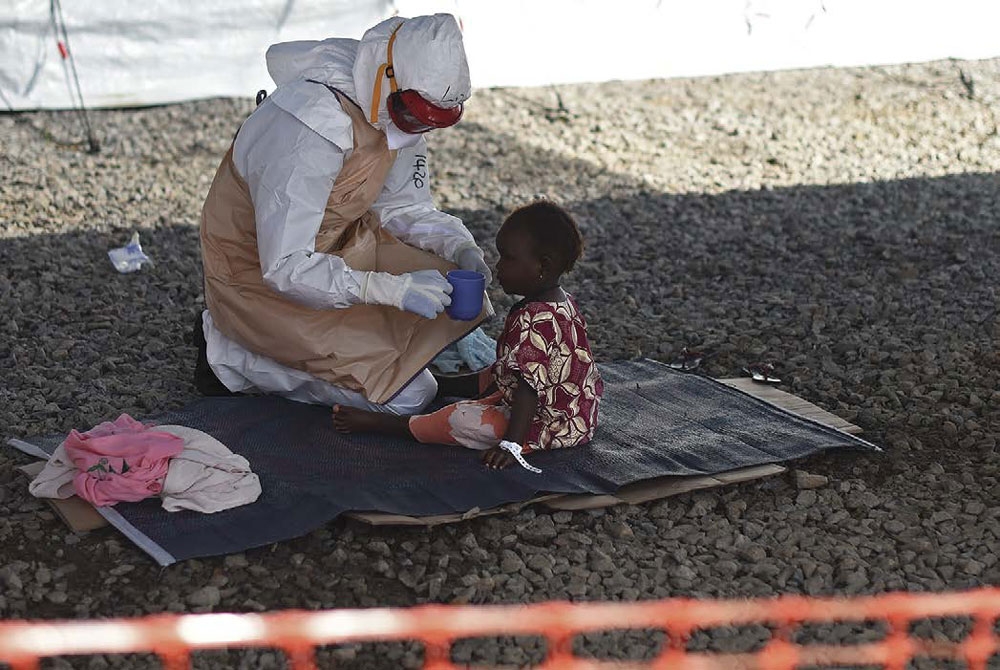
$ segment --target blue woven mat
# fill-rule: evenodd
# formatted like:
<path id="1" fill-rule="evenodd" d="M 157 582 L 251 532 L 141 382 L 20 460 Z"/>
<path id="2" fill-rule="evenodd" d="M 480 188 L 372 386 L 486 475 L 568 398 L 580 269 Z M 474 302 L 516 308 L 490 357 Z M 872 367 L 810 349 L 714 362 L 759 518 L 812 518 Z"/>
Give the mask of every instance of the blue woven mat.
<path id="1" fill-rule="evenodd" d="M 263 488 L 263 495 L 253 504 L 210 515 L 186 511 L 167 513 L 156 498 L 98 511 L 162 565 L 189 558 L 232 553 L 306 534 L 347 511 L 375 511 L 412 516 L 449 514 L 533 499 L 542 492 L 611 494 L 623 486 L 656 477 L 715 474 L 744 467 L 788 461 L 831 448 L 876 448 L 868 442 L 790 413 L 707 378 L 676 372 L 656 361 L 621 361 L 600 366 L 607 389 L 600 410 L 600 425 L 593 441 L 583 447 L 532 454 L 529 460 L 544 472 L 536 475 L 515 466 L 499 472 L 482 467 L 477 452 L 456 447 L 425 445 L 377 435 L 344 435 L 333 430 L 329 409 L 270 397 L 206 398 L 146 421 L 184 425 L 203 430 L 248 459 Z M 26 440 L 50 454 L 62 436 Z"/>

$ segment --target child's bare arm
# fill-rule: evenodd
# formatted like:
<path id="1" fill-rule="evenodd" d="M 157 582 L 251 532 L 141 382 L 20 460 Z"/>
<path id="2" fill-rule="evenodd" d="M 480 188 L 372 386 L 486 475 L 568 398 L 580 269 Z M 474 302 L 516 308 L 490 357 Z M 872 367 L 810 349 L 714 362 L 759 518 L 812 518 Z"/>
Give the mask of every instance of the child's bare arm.
<path id="1" fill-rule="evenodd" d="M 509 441 L 522 444 L 527 435 L 538 404 L 537 392 L 521 377 L 514 394 L 509 423 L 503 439 Z M 515 461 L 512 455 L 498 446 L 484 452 L 482 459 L 487 466 L 495 468 L 503 468 Z"/>
<path id="2" fill-rule="evenodd" d="M 522 444 L 527 435 L 538 404 L 538 394 L 521 376 L 514 395 L 510 418 L 504 439 L 510 441 Z"/>

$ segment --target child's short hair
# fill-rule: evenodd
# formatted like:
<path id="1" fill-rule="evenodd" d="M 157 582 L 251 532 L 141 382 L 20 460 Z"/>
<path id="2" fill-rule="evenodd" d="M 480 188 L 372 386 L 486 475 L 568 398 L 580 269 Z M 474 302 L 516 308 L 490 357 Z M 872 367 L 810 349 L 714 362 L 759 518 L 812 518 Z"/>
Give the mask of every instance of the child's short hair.
<path id="1" fill-rule="evenodd" d="M 569 271 L 580 257 L 583 249 L 583 239 L 576 221 L 565 209 L 548 200 L 538 200 L 513 211 L 505 220 L 502 227 L 522 230 L 528 233 L 534 242 L 536 253 L 550 255 L 556 261 L 560 274 Z"/>

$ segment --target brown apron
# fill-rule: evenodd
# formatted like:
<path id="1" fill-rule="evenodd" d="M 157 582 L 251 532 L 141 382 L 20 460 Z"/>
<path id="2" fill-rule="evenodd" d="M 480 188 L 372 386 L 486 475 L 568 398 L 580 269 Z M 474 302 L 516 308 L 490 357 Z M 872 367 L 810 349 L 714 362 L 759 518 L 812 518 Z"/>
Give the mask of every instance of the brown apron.
<path id="1" fill-rule="evenodd" d="M 234 168 L 231 146 L 217 171 L 202 212 L 201 237 L 207 306 L 219 331 L 247 349 L 340 386 L 363 393 L 370 402 L 387 403 L 445 347 L 468 333 L 494 313 L 487 297 L 479 317 L 472 321 L 453 321 L 444 312 L 432 320 L 389 306 L 359 305 L 338 309 L 313 309 L 286 299 L 263 283 L 257 247 L 254 210 L 247 185 Z M 387 147 L 385 135 L 367 122 L 361 109 L 338 93 L 338 98 L 353 122 L 354 146 L 335 181 L 315 243 L 315 251 L 340 256 L 351 269 L 399 273 L 435 268 L 444 273 L 457 266 L 435 255 L 403 243 L 382 228 L 377 216 L 370 210 L 396 157 Z"/>

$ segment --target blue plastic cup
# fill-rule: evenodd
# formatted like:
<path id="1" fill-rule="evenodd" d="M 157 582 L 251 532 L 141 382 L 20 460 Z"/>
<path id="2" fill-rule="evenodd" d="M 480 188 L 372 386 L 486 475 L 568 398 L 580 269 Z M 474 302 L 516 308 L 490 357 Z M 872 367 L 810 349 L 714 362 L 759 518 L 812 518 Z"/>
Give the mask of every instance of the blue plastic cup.
<path id="1" fill-rule="evenodd" d="M 479 272 L 467 270 L 452 270 L 447 273 L 446 278 L 453 288 L 451 295 L 451 304 L 445 309 L 451 319 L 466 321 L 473 320 L 478 317 L 482 309 L 485 286 L 485 276 Z"/>

